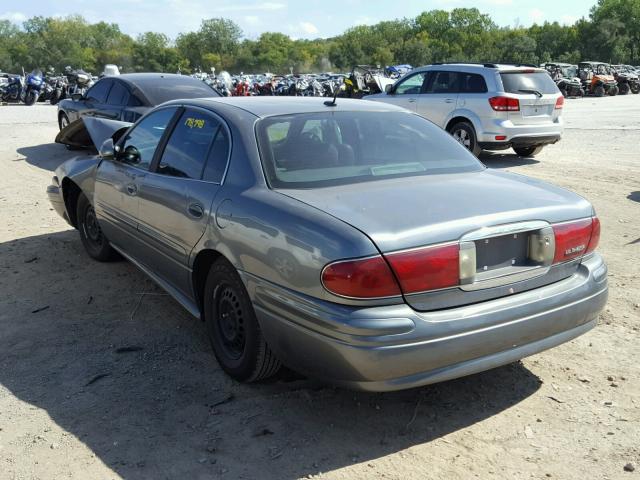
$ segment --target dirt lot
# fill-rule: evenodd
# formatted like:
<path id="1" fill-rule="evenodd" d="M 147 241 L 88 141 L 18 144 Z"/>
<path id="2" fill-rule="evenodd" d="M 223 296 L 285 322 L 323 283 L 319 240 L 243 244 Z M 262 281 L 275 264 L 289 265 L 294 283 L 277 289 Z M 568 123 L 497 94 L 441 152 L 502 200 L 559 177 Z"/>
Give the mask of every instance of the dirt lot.
<path id="1" fill-rule="evenodd" d="M 571 100 L 566 105 L 567 132 L 561 143 L 546 149 L 536 160 L 495 154 L 482 158 L 489 167 L 510 170 L 554 182 L 578 192 L 593 202 L 602 221 L 601 251 L 610 265 L 610 301 L 597 329 L 570 343 L 503 368 L 451 382 L 393 394 L 361 394 L 329 387 L 310 380 L 282 378 L 269 384 L 243 386 L 230 381 L 220 370 L 211 352 L 203 327 L 126 261 L 99 265 L 84 254 L 78 236 L 50 208 L 44 191 L 55 167 L 72 154 L 52 142 L 57 130 L 54 106 L 0 106 L 0 447 L 0 479 L 169 479 L 290 479 L 302 477 L 365 479 L 375 478 L 408 479 L 508 478 L 605 479 L 640 478 L 640 381 L 638 329 L 640 323 L 640 96 Z M 623 470 L 631 462 L 636 472 Z"/>

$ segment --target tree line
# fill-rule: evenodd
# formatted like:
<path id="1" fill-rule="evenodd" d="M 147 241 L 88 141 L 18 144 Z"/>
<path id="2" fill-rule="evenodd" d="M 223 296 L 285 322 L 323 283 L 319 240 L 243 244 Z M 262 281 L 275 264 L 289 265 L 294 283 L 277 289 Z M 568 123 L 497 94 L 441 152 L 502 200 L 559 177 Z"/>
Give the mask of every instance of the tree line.
<path id="1" fill-rule="evenodd" d="M 199 30 L 183 33 L 173 40 L 163 33 L 147 32 L 134 38 L 122 32 L 117 24 L 101 22 L 91 24 L 78 15 L 61 18 L 35 16 L 18 25 L 6 20 L 0 20 L 0 71 L 15 72 L 25 69 L 54 67 L 59 72 L 67 65 L 99 74 L 107 63 L 119 65 L 124 72 L 157 71 L 190 73 L 194 71 L 227 70 L 233 73 L 347 71 L 355 64 L 391 65 L 408 63 L 415 66 L 444 61 L 494 61 L 538 64 L 549 60 L 576 63 L 582 60 L 598 60 L 614 63 L 640 64 L 640 0 L 598 0 L 587 18 L 583 18 L 571 25 L 547 22 L 529 27 L 500 27 L 487 15 L 474 8 L 457 8 L 450 11 L 434 10 L 424 12 L 416 17 L 385 21 L 372 25 L 356 26 L 333 38 L 309 40 L 293 39 L 282 33 L 265 32 L 256 39 L 244 38 L 241 28 L 230 19 L 216 18 L 202 20 Z"/>

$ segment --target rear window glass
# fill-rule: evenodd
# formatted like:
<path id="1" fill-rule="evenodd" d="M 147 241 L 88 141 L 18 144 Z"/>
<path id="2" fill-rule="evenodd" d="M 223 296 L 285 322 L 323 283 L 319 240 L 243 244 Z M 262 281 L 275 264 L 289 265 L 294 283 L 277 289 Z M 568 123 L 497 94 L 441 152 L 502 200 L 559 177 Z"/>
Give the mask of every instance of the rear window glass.
<path id="1" fill-rule="evenodd" d="M 355 183 L 397 177 L 406 177 L 444 173 L 455 173 L 479 171 L 484 168 L 478 160 L 448 134 L 424 118 L 409 113 L 395 112 L 324 112 L 320 113 L 268 117 L 258 122 L 257 129 L 260 151 L 265 173 L 272 188 L 311 188 Z"/>
<path id="2" fill-rule="evenodd" d="M 528 93 L 535 91 L 545 94 L 554 94 L 559 92 L 555 83 L 549 75 L 545 72 L 523 73 L 512 73 L 502 72 L 501 76 L 505 92 L 517 94 Z"/>
<path id="3" fill-rule="evenodd" d="M 154 106 L 170 100 L 196 98 L 217 97 L 221 96 L 218 92 L 204 82 L 188 76 L 181 78 L 172 78 L 166 79 L 158 78 L 151 81 L 139 82 L 139 87 L 152 105 Z"/>

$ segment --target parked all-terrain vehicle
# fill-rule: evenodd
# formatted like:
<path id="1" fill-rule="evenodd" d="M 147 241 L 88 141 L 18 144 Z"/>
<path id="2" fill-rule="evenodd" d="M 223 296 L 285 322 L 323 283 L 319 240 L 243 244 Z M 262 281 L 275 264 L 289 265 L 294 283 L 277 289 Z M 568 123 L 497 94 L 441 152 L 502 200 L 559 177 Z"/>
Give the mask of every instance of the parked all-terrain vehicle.
<path id="1" fill-rule="evenodd" d="M 540 65 L 546 69 L 549 74 L 555 82 L 564 97 L 585 96 L 585 91 L 578 75 L 578 66 L 565 63 L 557 63 L 553 62 Z"/>
<path id="2" fill-rule="evenodd" d="M 611 68 L 614 76 L 618 84 L 620 94 L 625 95 L 631 92 L 635 94 L 640 93 L 640 82 L 638 74 L 633 68 L 626 65 L 612 65 Z"/>
<path id="3" fill-rule="evenodd" d="M 384 69 L 379 67 L 364 65 L 355 65 L 349 77 L 344 80 L 345 89 L 345 93 L 340 95 L 352 98 L 361 98 L 366 95 L 377 94 L 384 92 L 386 87 L 393 84 L 394 80 L 388 76 Z"/>
<path id="4" fill-rule="evenodd" d="M 614 96 L 618 94 L 619 90 L 617 83 L 608 64 L 597 62 L 588 61 L 579 63 L 579 75 L 586 93 L 599 97 L 606 95 Z"/>

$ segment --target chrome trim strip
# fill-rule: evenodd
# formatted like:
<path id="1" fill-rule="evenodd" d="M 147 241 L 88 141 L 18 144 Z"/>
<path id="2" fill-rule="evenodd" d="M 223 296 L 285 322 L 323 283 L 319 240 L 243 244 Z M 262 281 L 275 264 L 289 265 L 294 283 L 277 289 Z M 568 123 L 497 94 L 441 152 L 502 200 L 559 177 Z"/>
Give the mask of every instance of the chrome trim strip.
<path id="1" fill-rule="evenodd" d="M 521 222 L 499 225 L 488 227 L 484 227 L 480 229 L 469 232 L 461 237 L 460 241 L 472 241 L 499 236 L 519 233 L 528 231 L 537 230 L 551 226 L 547 221 L 527 221 L 525 222 Z"/>

